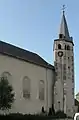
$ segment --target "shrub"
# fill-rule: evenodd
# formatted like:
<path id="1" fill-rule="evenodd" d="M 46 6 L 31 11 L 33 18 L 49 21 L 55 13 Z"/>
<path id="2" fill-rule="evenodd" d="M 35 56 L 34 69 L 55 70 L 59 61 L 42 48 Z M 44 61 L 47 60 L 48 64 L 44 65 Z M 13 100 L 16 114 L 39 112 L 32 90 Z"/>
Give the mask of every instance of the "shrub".
<path id="1" fill-rule="evenodd" d="M 53 104 L 52 105 L 52 114 L 55 115 L 55 112 Z"/>
<path id="2" fill-rule="evenodd" d="M 2 110 L 6 110 L 10 109 L 12 104 L 14 100 L 14 96 L 13 89 L 11 85 L 9 85 L 9 83 L 7 79 L 3 77 L 1 77 L 0 84 L 0 109 Z"/>
<path id="3" fill-rule="evenodd" d="M 43 106 L 42 109 L 42 113 L 45 113 L 44 108 Z"/>
<path id="4" fill-rule="evenodd" d="M 59 112 L 58 110 L 55 114 L 55 117 L 60 118 L 66 118 L 67 116 L 64 112 L 59 110 Z"/>
<path id="5" fill-rule="evenodd" d="M 49 110 L 48 114 L 49 116 L 52 115 L 52 109 L 50 107 Z"/>

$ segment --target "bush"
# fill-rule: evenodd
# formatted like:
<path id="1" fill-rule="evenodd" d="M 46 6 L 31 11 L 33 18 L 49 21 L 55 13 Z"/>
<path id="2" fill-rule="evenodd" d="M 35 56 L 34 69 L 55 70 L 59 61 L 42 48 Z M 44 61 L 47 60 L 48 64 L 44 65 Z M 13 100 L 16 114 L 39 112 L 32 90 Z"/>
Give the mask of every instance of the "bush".
<path id="1" fill-rule="evenodd" d="M 30 115 L 25 114 L 25 115 L 17 113 L 15 114 L 4 115 L 6 116 L 2 115 L 0 115 L 0 119 L 3 120 L 1 119 L 7 120 L 5 119 L 10 120 L 52 120 L 52 117 L 44 116 L 38 115 L 34 115 L 28 114 Z"/>
<path id="2" fill-rule="evenodd" d="M 42 113 L 45 113 L 44 108 L 43 106 L 42 109 Z"/>
<path id="3" fill-rule="evenodd" d="M 52 109 L 50 107 L 49 110 L 48 114 L 49 116 L 52 115 Z"/>
<path id="4" fill-rule="evenodd" d="M 55 120 L 57 117 L 58 119 L 59 117 L 60 119 L 59 114 L 61 112 L 61 114 L 64 112 L 60 111 L 59 111 L 55 113 L 57 114 L 55 115 L 58 115 L 58 116 L 46 116 L 38 115 L 34 115 L 28 114 L 30 115 L 25 114 L 25 115 L 18 113 L 11 114 L 7 115 L 0 115 L 0 120 L 4 120 L 2 119 L 7 120 L 5 119 L 10 120 Z M 65 117 L 61 117 L 61 118 L 66 118 Z M 51 111 L 51 109 L 49 109 L 50 111 Z M 51 112 L 50 112 L 50 113 L 51 113 Z"/>
<path id="5" fill-rule="evenodd" d="M 59 112 L 58 110 L 55 114 L 55 117 L 60 118 L 66 118 L 67 116 L 64 112 L 59 110 Z"/>
<path id="6" fill-rule="evenodd" d="M 52 105 L 52 114 L 55 115 L 55 112 L 53 104 Z"/>
<path id="7" fill-rule="evenodd" d="M 1 77 L 0 82 L 0 109 L 3 110 L 9 110 L 10 109 L 12 104 L 14 101 L 14 95 L 12 86 L 10 85 L 8 81 L 5 77 Z"/>

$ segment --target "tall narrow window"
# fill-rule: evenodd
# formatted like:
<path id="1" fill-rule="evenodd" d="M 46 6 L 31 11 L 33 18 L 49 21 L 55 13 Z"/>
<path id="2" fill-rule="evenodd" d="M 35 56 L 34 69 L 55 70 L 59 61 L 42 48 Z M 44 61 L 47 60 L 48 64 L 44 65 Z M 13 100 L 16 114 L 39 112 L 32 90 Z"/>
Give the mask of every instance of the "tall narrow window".
<path id="1" fill-rule="evenodd" d="M 74 88 L 72 88 L 72 95 L 74 95 Z"/>
<path id="2" fill-rule="evenodd" d="M 61 44 L 58 44 L 58 49 L 61 49 Z"/>
<path id="3" fill-rule="evenodd" d="M 24 76 L 23 83 L 23 96 L 25 99 L 29 99 L 30 97 L 30 79 L 26 76 L 25 78 Z"/>
<path id="4" fill-rule="evenodd" d="M 68 44 L 67 49 L 68 50 L 70 50 L 70 46 Z"/>
<path id="5" fill-rule="evenodd" d="M 42 80 L 40 80 L 39 85 L 39 98 L 40 100 L 44 100 L 44 81 Z"/>
<path id="6" fill-rule="evenodd" d="M 66 44 L 65 46 L 65 51 L 66 49 Z"/>
<path id="7" fill-rule="evenodd" d="M 63 67 L 63 79 L 66 80 L 66 64 L 64 64 Z"/>

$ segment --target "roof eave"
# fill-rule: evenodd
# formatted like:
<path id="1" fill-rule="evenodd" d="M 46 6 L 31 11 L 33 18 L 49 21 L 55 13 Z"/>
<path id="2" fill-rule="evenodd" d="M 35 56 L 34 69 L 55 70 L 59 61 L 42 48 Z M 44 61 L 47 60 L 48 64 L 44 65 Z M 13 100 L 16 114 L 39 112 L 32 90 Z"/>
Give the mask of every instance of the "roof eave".
<path id="1" fill-rule="evenodd" d="M 5 53 L 1 52 L 0 51 L 1 54 L 6 55 L 10 57 L 16 58 L 17 59 L 22 60 L 26 62 L 27 62 L 38 65 L 42 67 L 47 68 L 53 70 L 55 70 L 54 66 L 50 65 L 51 64 L 46 65 L 37 63 L 33 61 L 26 59 L 24 59 L 18 56 L 14 56 L 11 54 L 4 52 Z"/>

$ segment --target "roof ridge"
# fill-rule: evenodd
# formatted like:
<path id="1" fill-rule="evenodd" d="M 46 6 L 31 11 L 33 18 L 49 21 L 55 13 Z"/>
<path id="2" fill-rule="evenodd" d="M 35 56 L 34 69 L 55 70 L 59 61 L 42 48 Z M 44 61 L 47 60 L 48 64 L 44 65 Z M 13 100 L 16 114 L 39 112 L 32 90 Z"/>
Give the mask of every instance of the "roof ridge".
<path id="1" fill-rule="evenodd" d="M 4 44 L 11 45 L 9 46 L 16 47 L 18 49 L 29 52 L 35 54 L 37 53 L 30 51 L 25 48 L 19 47 L 21 46 L 16 45 L 6 42 L 0 40 L 0 42 L 2 42 Z"/>

